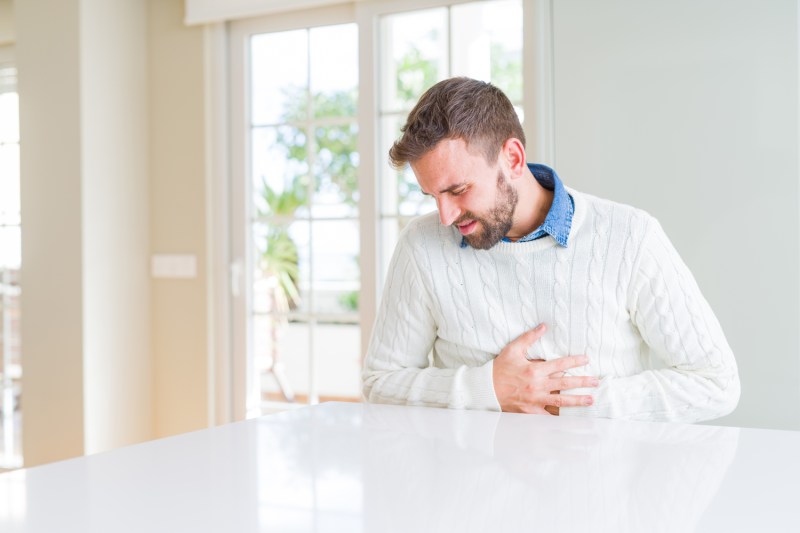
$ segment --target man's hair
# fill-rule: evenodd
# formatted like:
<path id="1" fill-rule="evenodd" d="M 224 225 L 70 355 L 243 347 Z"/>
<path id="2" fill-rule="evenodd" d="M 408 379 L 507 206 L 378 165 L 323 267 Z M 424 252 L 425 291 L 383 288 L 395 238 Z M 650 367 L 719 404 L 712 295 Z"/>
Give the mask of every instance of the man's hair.
<path id="1" fill-rule="evenodd" d="M 463 139 L 469 147 L 477 148 L 491 165 L 495 163 L 502 145 L 510 138 L 517 138 L 525 146 L 525 136 L 516 113 L 510 101 L 504 93 L 492 84 L 464 77 L 456 77 L 439 82 L 426 91 L 409 114 L 406 124 L 401 128 L 402 136 L 393 145 L 389 152 L 390 163 L 398 170 L 408 163 L 417 161 L 444 139 Z"/>

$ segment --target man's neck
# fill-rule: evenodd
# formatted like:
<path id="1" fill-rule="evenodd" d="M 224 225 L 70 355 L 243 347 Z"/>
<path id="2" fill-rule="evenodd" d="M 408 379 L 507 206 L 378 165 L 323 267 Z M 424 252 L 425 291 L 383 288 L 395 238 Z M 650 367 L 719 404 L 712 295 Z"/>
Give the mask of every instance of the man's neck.
<path id="1" fill-rule="evenodd" d="M 517 188 L 518 196 L 518 201 L 514 216 L 513 226 L 505 237 L 512 241 L 516 241 L 529 234 L 542 225 L 553 203 L 554 192 L 544 188 L 526 167 L 525 175 Z"/>

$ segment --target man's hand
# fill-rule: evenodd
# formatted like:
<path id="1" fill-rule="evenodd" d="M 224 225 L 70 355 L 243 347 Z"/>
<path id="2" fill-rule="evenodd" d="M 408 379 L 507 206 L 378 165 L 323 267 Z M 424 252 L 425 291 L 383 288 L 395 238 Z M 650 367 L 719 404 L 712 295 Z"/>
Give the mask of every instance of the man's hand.
<path id="1" fill-rule="evenodd" d="M 496 396 L 503 412 L 543 413 L 558 414 L 558 407 L 588 406 L 594 402 L 591 395 L 560 395 L 559 391 L 577 388 L 596 387 L 600 382 L 593 376 L 565 377 L 564 372 L 569 369 L 586 365 L 589 359 L 584 355 L 565 357 L 551 361 L 527 360 L 526 355 L 528 348 L 546 332 L 546 326 L 541 324 L 534 329 L 523 334 L 508 344 L 495 359 L 493 365 L 493 381 Z"/>

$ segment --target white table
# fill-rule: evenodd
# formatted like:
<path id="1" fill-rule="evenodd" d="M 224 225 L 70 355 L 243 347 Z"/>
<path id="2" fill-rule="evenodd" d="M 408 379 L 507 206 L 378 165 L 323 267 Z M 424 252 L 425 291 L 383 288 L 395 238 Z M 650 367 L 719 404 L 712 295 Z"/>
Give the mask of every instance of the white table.
<path id="1" fill-rule="evenodd" d="M 315 531 L 374 532 L 469 531 L 726 532 L 800 531 L 800 432 L 535 416 L 391 406 L 328 403 L 44 466 L 0 475 L 0 532 L 64 533 Z"/>

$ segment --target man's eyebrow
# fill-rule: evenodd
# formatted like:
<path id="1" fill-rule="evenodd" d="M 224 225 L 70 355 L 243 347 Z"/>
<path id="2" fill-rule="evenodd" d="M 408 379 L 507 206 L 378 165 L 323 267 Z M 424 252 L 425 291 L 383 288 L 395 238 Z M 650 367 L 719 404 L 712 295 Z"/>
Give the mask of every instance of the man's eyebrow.
<path id="1" fill-rule="evenodd" d="M 462 188 L 468 184 L 465 182 L 461 182 L 452 185 L 446 188 L 439 191 L 439 194 L 450 193 L 457 189 Z M 423 195 L 432 196 L 432 194 L 428 193 L 421 189 L 420 189 Z"/>

